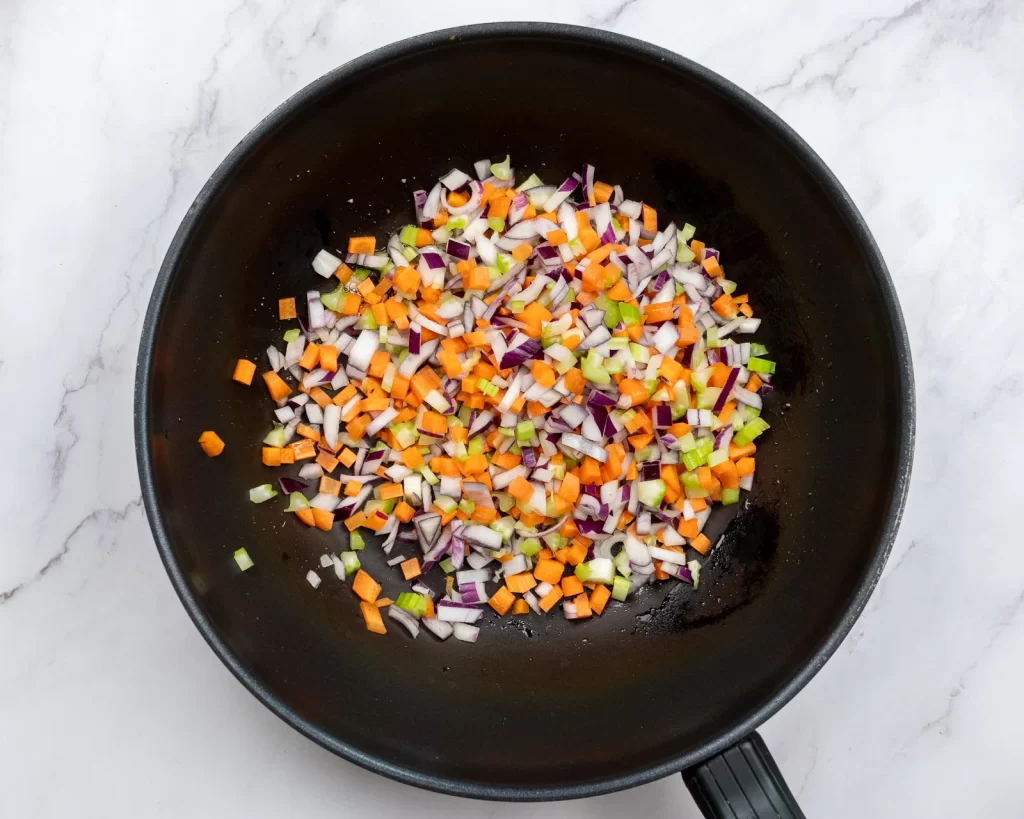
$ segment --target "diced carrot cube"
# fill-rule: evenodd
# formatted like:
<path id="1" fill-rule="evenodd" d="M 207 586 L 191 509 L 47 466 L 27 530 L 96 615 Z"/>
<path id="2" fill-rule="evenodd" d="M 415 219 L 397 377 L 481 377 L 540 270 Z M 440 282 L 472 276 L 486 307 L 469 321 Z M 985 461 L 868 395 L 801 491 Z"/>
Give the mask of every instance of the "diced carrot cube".
<path id="1" fill-rule="evenodd" d="M 295 298 L 283 298 L 279 300 L 279 320 L 285 320 L 297 318 L 296 302 Z"/>
<path id="2" fill-rule="evenodd" d="M 225 445 L 222 439 L 213 430 L 207 430 L 200 435 L 198 442 L 205 453 L 210 457 L 216 457 L 223 452 Z"/>
<path id="3" fill-rule="evenodd" d="M 373 603 L 379 596 L 382 589 L 381 585 L 374 580 L 365 570 L 359 569 L 354 577 L 352 585 L 352 591 L 362 600 L 368 603 Z"/>
<path id="4" fill-rule="evenodd" d="M 372 602 L 360 601 L 360 609 L 368 631 L 378 634 L 385 634 L 387 633 L 379 607 Z"/>
<path id="5" fill-rule="evenodd" d="M 515 597 L 506 586 L 501 586 L 489 600 L 489 604 L 498 614 L 503 616 L 508 613 L 515 601 Z"/>

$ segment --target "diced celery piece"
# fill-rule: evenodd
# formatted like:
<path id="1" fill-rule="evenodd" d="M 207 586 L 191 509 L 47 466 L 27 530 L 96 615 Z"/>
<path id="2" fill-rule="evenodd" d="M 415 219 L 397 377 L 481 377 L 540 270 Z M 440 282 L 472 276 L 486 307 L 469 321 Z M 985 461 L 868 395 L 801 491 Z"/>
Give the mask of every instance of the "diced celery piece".
<path id="1" fill-rule="evenodd" d="M 615 577 L 612 586 L 612 598 L 623 603 L 627 598 L 631 589 L 631 582 L 623 577 Z"/>
<path id="2" fill-rule="evenodd" d="M 657 480 L 640 481 L 638 488 L 638 495 L 640 502 L 652 508 L 658 508 L 664 499 L 666 491 L 666 485 L 663 479 L 655 479 Z"/>
<path id="3" fill-rule="evenodd" d="M 497 532 L 502 535 L 503 541 L 507 542 L 510 538 L 515 528 L 515 519 L 511 517 L 502 517 L 490 524 L 489 528 Z"/>
<path id="4" fill-rule="evenodd" d="M 612 329 L 617 325 L 621 317 L 619 303 L 609 299 L 605 308 L 604 323 L 607 328 Z"/>
<path id="5" fill-rule="evenodd" d="M 575 570 L 576 577 L 583 583 L 591 583 L 612 584 L 615 578 L 615 567 L 611 558 L 596 558 L 587 562 L 579 564 Z"/>
<path id="6" fill-rule="evenodd" d="M 442 495 L 434 498 L 434 504 L 445 514 L 449 514 L 454 513 L 457 509 L 457 504 L 455 500 L 449 497 Z"/>
<path id="7" fill-rule="evenodd" d="M 353 551 L 344 551 L 339 556 L 345 570 L 346 576 L 350 576 L 359 570 L 361 566 L 358 555 Z"/>
<path id="8" fill-rule="evenodd" d="M 584 358 L 581 365 L 582 373 L 586 379 L 597 385 L 606 385 L 610 383 L 611 379 L 610 375 L 602 365 L 603 361 L 600 355 L 592 348 Z"/>
<path id="9" fill-rule="evenodd" d="M 722 488 L 722 505 L 729 505 L 738 503 L 739 499 L 739 488 Z"/>
<path id="10" fill-rule="evenodd" d="M 522 444 L 527 444 L 533 438 L 536 433 L 535 423 L 531 420 L 525 420 L 518 423 L 516 429 L 516 440 Z"/>
<path id="11" fill-rule="evenodd" d="M 759 373 L 772 374 L 775 372 L 776 366 L 775 362 L 769 360 L 756 357 L 751 357 L 748 362 L 747 367 L 750 371 Z"/>
<path id="12" fill-rule="evenodd" d="M 751 420 L 738 432 L 734 435 L 733 442 L 738 446 L 744 446 L 758 437 L 764 432 L 770 428 L 769 424 L 759 417 Z"/>
<path id="13" fill-rule="evenodd" d="M 715 467 L 729 459 L 728 453 L 727 449 L 721 449 L 719 450 L 715 450 L 708 456 L 707 463 L 709 467 Z"/>
<path id="14" fill-rule="evenodd" d="M 492 163 L 490 166 L 490 170 L 493 176 L 503 181 L 507 181 L 510 177 L 511 171 L 510 156 L 506 155 L 505 159 L 499 163 Z"/>
<path id="15" fill-rule="evenodd" d="M 707 388 L 707 381 L 710 374 L 710 370 L 704 370 L 702 371 L 694 371 L 691 375 L 691 386 L 695 392 L 699 394 L 704 392 Z"/>
<path id="16" fill-rule="evenodd" d="M 519 548 L 521 553 L 529 557 L 533 557 L 541 551 L 542 545 L 539 539 L 535 538 L 525 538 L 520 544 Z"/>
<path id="17" fill-rule="evenodd" d="M 355 530 L 350 533 L 349 542 L 350 549 L 354 551 L 359 551 L 365 549 L 365 540 L 358 530 Z"/>
<path id="18" fill-rule="evenodd" d="M 394 604 L 400 608 L 408 612 L 417 618 L 421 618 L 426 612 L 427 608 L 425 595 L 413 592 L 404 592 L 399 595 Z"/>
<path id="19" fill-rule="evenodd" d="M 241 571 L 245 571 L 254 566 L 254 562 L 252 561 L 245 548 L 239 548 L 234 553 L 234 559 Z"/>
<path id="20" fill-rule="evenodd" d="M 419 229 L 413 225 L 407 225 L 400 230 L 399 237 L 400 241 L 405 245 L 412 247 L 415 247 L 417 243 L 418 231 Z"/>
<path id="21" fill-rule="evenodd" d="M 630 353 L 634 361 L 638 364 L 647 364 L 650 359 L 650 348 L 644 345 L 639 344 L 635 342 L 631 342 L 629 346 Z"/>
<path id="22" fill-rule="evenodd" d="M 525 181 L 516 188 L 516 192 L 523 192 L 543 185 L 542 180 L 535 174 L 531 174 Z"/>

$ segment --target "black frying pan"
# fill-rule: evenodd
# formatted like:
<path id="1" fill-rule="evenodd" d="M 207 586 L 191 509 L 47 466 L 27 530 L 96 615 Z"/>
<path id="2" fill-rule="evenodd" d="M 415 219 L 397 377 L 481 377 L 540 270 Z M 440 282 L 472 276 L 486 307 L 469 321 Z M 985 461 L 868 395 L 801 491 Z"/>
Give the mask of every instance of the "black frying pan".
<path id="1" fill-rule="evenodd" d="M 707 816 L 800 816 L 755 730 L 815 674 L 848 632 L 876 583 L 895 535 L 910 473 L 914 410 L 910 351 L 887 269 L 859 213 L 822 161 L 772 113 L 722 78 L 668 51 L 609 33 L 547 24 L 500 24 L 437 32 L 387 47 L 347 64 L 298 93 L 249 134 L 214 174 L 178 230 L 159 275 L 143 331 L 136 388 L 137 447 L 143 494 L 156 542 L 175 588 L 200 631 L 232 672 L 266 705 L 305 735 L 353 762 L 404 782 L 456 795 L 508 800 L 570 799 L 630 787 L 682 770 Z M 666 583 L 587 622 L 570 623 L 557 616 L 490 621 L 475 646 L 392 630 L 385 638 L 365 632 L 351 591 L 329 576 L 316 592 L 302 578 L 324 551 L 345 548 L 342 526 L 327 535 L 284 519 L 277 504 L 251 505 L 245 490 L 273 479 L 256 452 L 270 418 L 261 385 L 247 389 L 229 380 L 236 357 L 265 361 L 263 349 L 280 335 L 276 299 L 316 286 L 309 262 L 321 246 L 340 247 L 348 237 L 411 221 L 410 189 L 427 186 L 448 168 L 509 151 L 516 166 L 560 180 L 584 161 L 670 217 L 698 224 L 765 319 L 762 336 L 780 363 L 755 490 L 737 516 L 712 519 L 712 541 L 723 531 L 697 592 Z M 223 456 L 207 460 L 195 440 L 208 427 L 228 443 Z M 257 567 L 241 576 L 230 555 L 245 546 Z M 376 577 L 390 576 L 371 546 L 364 560 Z"/>

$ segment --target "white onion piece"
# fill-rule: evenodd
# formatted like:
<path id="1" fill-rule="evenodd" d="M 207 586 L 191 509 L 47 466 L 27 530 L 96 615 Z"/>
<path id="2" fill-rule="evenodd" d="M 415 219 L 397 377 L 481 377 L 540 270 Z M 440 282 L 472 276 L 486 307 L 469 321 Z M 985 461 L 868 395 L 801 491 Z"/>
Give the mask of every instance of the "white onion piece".
<path id="1" fill-rule="evenodd" d="M 338 448 L 340 425 L 342 414 L 342 408 L 331 402 L 323 411 L 323 431 L 324 439 L 330 449 L 335 450 Z"/>
<path id="2" fill-rule="evenodd" d="M 325 250 L 321 250 L 313 260 L 312 265 L 315 272 L 323 278 L 331 278 L 342 264 L 342 260 Z"/>
<path id="3" fill-rule="evenodd" d="M 592 457 L 600 463 L 606 463 L 609 457 L 606 450 L 597 444 L 584 438 L 580 435 L 569 433 L 564 433 L 561 438 L 561 444 L 574 450 L 580 454 Z"/>
<path id="4" fill-rule="evenodd" d="M 368 369 L 372 358 L 379 348 L 379 335 L 377 331 L 369 330 L 363 330 L 348 353 L 348 361 L 349 365 L 364 372 Z"/>
<path id="5" fill-rule="evenodd" d="M 456 639 L 465 642 L 475 643 L 478 638 L 480 629 L 476 626 L 470 625 L 466 623 L 453 623 L 453 632 Z"/>

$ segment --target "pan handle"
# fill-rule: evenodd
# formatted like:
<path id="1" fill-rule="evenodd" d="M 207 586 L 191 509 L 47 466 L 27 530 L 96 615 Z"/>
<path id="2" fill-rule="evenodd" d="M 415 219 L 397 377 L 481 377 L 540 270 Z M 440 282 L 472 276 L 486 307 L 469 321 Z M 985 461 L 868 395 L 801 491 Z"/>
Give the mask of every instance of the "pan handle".
<path id="1" fill-rule="evenodd" d="M 683 778 L 705 819 L 805 819 L 767 747 L 759 735 L 753 731 L 749 736 L 719 754 L 692 768 L 683 771 Z"/>

